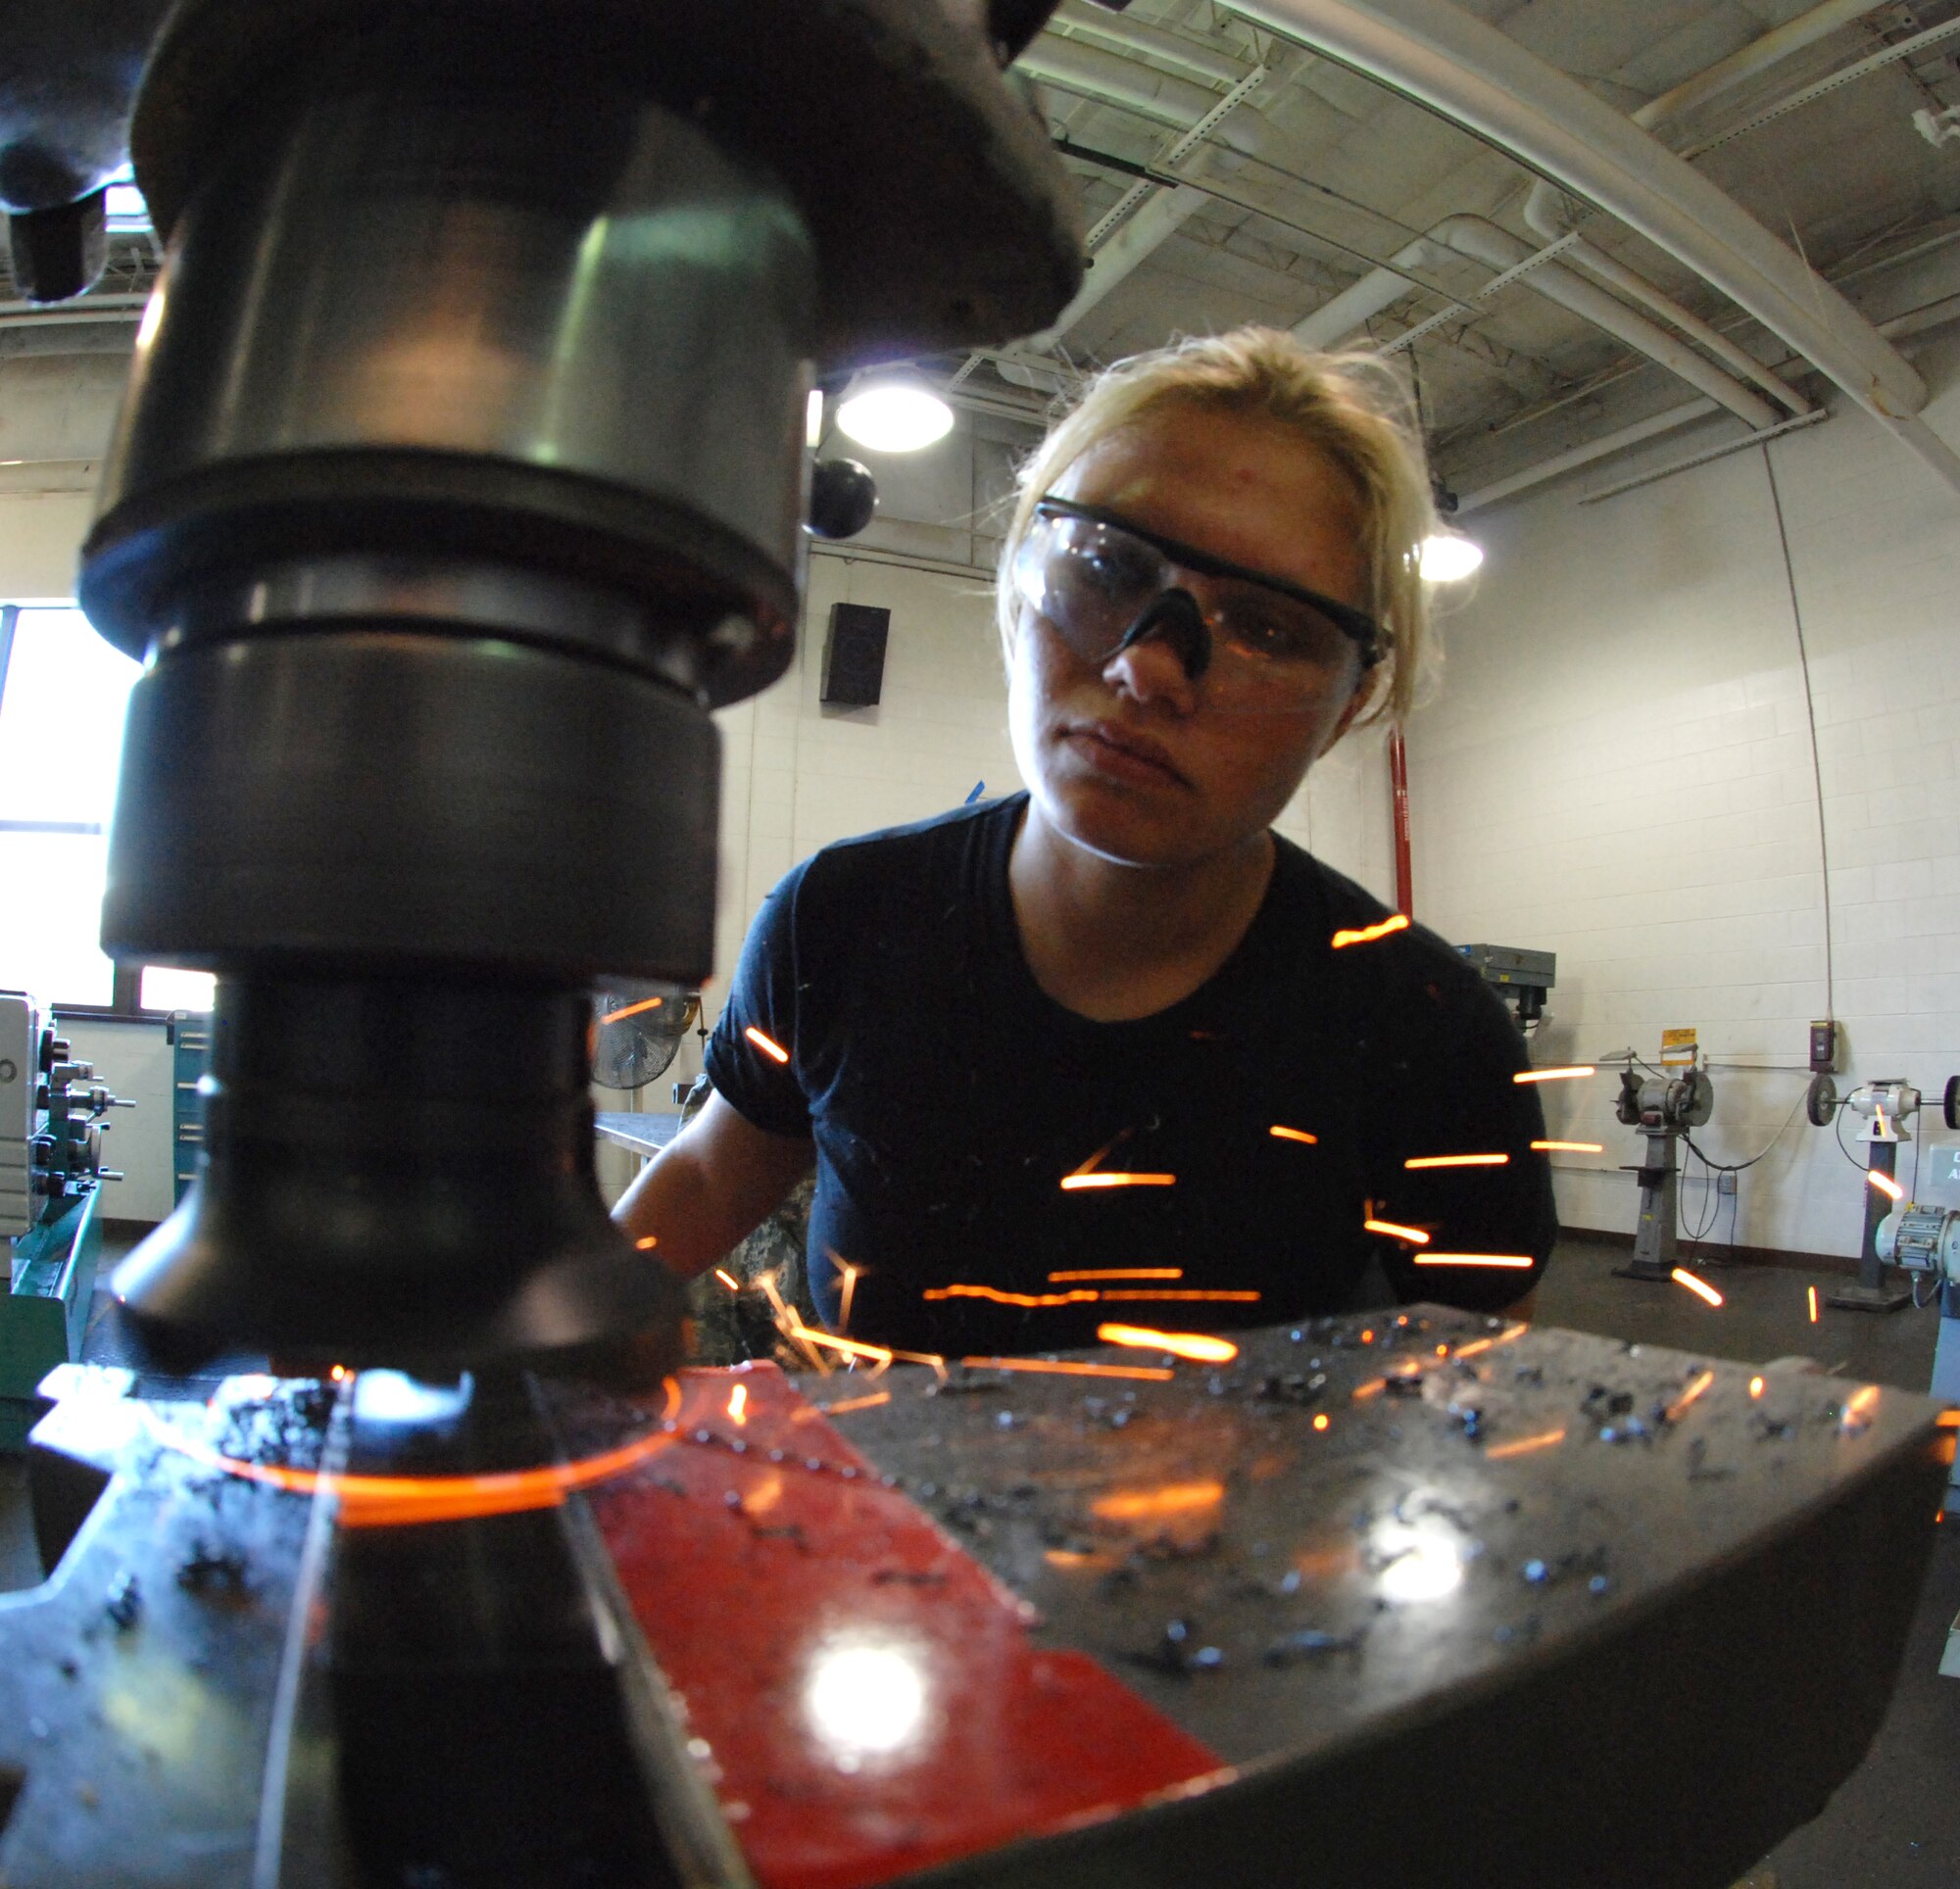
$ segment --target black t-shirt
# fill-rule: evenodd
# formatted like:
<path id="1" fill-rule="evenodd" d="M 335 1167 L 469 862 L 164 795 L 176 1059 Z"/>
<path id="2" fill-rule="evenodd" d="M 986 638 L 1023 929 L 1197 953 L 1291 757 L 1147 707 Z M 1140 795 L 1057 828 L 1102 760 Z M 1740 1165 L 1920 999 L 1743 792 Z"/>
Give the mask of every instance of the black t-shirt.
<path id="1" fill-rule="evenodd" d="M 857 1269 L 849 1332 L 870 1341 L 946 1353 L 989 1353 L 1092 1343 L 1102 1320 L 1189 1330 L 1250 1325 L 1348 1308 L 1372 1256 L 1398 1296 L 1494 1310 L 1529 1290 L 1557 1234 L 1537 1090 L 1511 1081 L 1527 1057 L 1508 1012 L 1448 945 L 1419 925 L 1336 949 L 1335 934 L 1379 925 L 1388 908 L 1283 838 L 1266 896 L 1240 945 L 1212 979 L 1170 1009 L 1138 1021 L 1091 1022 L 1046 995 L 1027 967 L 1009 898 L 1008 862 L 1026 796 L 828 847 L 783 879 L 754 922 L 706 1059 L 714 1088 L 757 1128 L 814 1138 L 818 1178 L 809 1232 L 809 1279 L 819 1311 L 836 1325 L 841 1262 Z M 1413 1251 L 1531 1258 L 1531 1269 L 1409 1263 Z M 1502 1164 L 1408 1169 L 1411 1158 L 1502 1154 Z M 1369 1217 L 1430 1233 L 1428 1247 L 1363 1230 Z M 1115 1272 L 1171 1276 L 1086 1280 L 1056 1276 Z M 1109 1186 L 1116 1174 L 1160 1178 Z"/>

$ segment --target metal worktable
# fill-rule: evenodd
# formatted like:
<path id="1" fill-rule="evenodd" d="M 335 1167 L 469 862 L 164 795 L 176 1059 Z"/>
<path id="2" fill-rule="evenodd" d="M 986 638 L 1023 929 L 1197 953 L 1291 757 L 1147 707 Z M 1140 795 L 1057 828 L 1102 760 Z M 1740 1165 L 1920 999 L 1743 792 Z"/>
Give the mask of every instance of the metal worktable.
<path id="1" fill-rule="evenodd" d="M 406 1717 L 435 1732 L 454 1672 L 413 1635 L 418 1567 L 434 1570 L 428 1636 L 491 1658 L 466 1695 L 487 1746 L 486 1701 L 508 1698 L 524 1765 L 478 1782 L 492 1804 L 537 1772 L 565 1821 L 587 1814 L 578 1779 L 612 1775 L 537 1700 L 538 1659 L 510 1643 L 513 1623 L 550 1616 L 541 1568 L 578 1569 L 625 1673 L 629 1745 L 685 1751 L 680 1769 L 650 1760 L 669 1829 L 719 1823 L 741 1851 L 721 1879 L 786 1889 L 904 1879 L 923 1885 L 1396 1884 L 1398 1888 L 1721 1889 L 1824 1803 L 1877 1728 L 1904 1638 L 1945 1475 L 1937 1405 L 1921 1396 L 1420 1309 L 1244 1334 L 1241 1357 L 1216 1370 L 1108 1352 L 1063 1361 L 1064 1371 L 903 1367 L 790 1380 L 770 1366 L 689 1374 L 647 1398 L 534 1385 L 562 1460 L 553 1507 L 474 1517 L 437 1505 L 416 1525 L 351 1482 L 329 1498 L 303 1493 L 342 1393 L 262 1380 L 203 1402 L 136 1404 L 100 1382 L 55 1409 L 36 1446 L 36 1509 L 51 1545 L 74 1542 L 55 1581 L 0 1603 L 0 1774 L 23 1779 L 0 1849 L 11 1889 L 333 1883 L 332 1740 L 319 1723 L 320 1619 L 379 1606 L 379 1635 L 416 1670 Z M 469 1738 L 423 1758 L 401 1736 L 404 1800 L 424 1808 L 468 1781 Z M 581 1861 L 568 1880 L 664 1881 Z M 475 1609 L 496 1632 L 451 1633 Z"/>

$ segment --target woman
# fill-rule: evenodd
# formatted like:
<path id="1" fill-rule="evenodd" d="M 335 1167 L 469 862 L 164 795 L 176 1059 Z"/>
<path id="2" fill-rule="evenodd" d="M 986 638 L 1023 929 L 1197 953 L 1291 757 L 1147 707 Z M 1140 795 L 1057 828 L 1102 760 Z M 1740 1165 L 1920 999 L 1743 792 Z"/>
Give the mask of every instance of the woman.
<path id="1" fill-rule="evenodd" d="M 1425 464 L 1387 371 L 1368 360 L 1315 355 L 1278 331 L 1246 329 L 1127 361 L 1102 376 L 1028 464 L 1004 549 L 999 593 L 1012 737 L 1026 794 L 825 849 L 785 878 L 756 919 L 708 1057 L 715 1099 L 621 1200 L 616 1215 L 689 1275 L 716 1263 L 816 1158 L 808 1273 L 819 1310 L 858 1337 L 909 1348 L 983 1354 L 1092 1342 L 1099 1322 L 1232 1326 L 1348 1308 L 1373 1259 L 1397 1295 L 1495 1310 L 1527 1297 L 1556 1234 L 1536 1091 L 1511 1080 L 1526 1056 L 1502 1006 L 1447 947 L 1269 830 L 1312 764 L 1356 721 L 1406 712 L 1424 669 L 1428 621 L 1415 557 L 1434 522 Z M 1420 1165 L 1460 1153 L 1488 1157 L 1474 1166 Z"/>

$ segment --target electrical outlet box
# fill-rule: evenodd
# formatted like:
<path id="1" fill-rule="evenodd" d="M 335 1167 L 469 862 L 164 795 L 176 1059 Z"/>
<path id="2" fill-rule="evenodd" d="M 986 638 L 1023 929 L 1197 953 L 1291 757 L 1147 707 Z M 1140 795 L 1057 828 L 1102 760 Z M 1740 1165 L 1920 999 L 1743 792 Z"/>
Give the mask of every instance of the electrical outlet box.
<path id="1" fill-rule="evenodd" d="M 1719 1196 L 1732 1196 L 1737 1193 L 1739 1177 L 1733 1172 L 1719 1172 L 1717 1176 L 1716 1191 Z"/>
<path id="2" fill-rule="evenodd" d="M 1831 1073 L 1837 1071 L 1839 1042 L 1839 1029 L 1836 1020 L 1827 1018 L 1812 1021 L 1809 1028 L 1809 1067 L 1815 1073 Z"/>

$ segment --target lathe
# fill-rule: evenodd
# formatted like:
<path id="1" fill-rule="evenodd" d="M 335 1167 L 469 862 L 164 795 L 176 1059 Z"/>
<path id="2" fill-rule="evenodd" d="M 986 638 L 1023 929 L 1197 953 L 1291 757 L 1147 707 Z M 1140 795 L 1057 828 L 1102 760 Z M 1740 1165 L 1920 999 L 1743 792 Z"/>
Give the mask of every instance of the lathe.
<path id="1" fill-rule="evenodd" d="M 679 1288 L 608 1220 L 592 1173 L 587 989 L 602 974 L 696 986 L 710 969 L 717 754 L 709 710 L 766 686 L 790 659 L 809 497 L 802 439 L 811 374 L 1035 330 L 1066 303 L 1081 266 L 1064 174 L 1002 68 L 1051 9 L 1041 0 L 203 0 L 80 8 L 16 0 L 0 55 L 90 81 L 0 92 L 0 182 L 38 294 L 78 287 L 138 69 L 129 149 L 166 253 L 79 579 L 96 627 L 147 664 L 131 700 L 103 929 L 110 951 L 219 975 L 199 1183 L 115 1276 L 145 1368 L 56 1372 L 30 1458 L 47 1584 L 0 1602 L 0 1869 L 11 1889 L 112 1885 L 1070 1883 L 1725 1884 L 1825 1800 L 1878 1724 L 1944 1474 L 1933 1402 L 1424 1309 L 1255 1333 L 1208 1366 L 1159 1352 L 906 1362 L 815 1343 L 830 1375 L 683 1371 Z M 210 1361 L 244 1348 L 273 1365 L 243 1377 Z"/>

